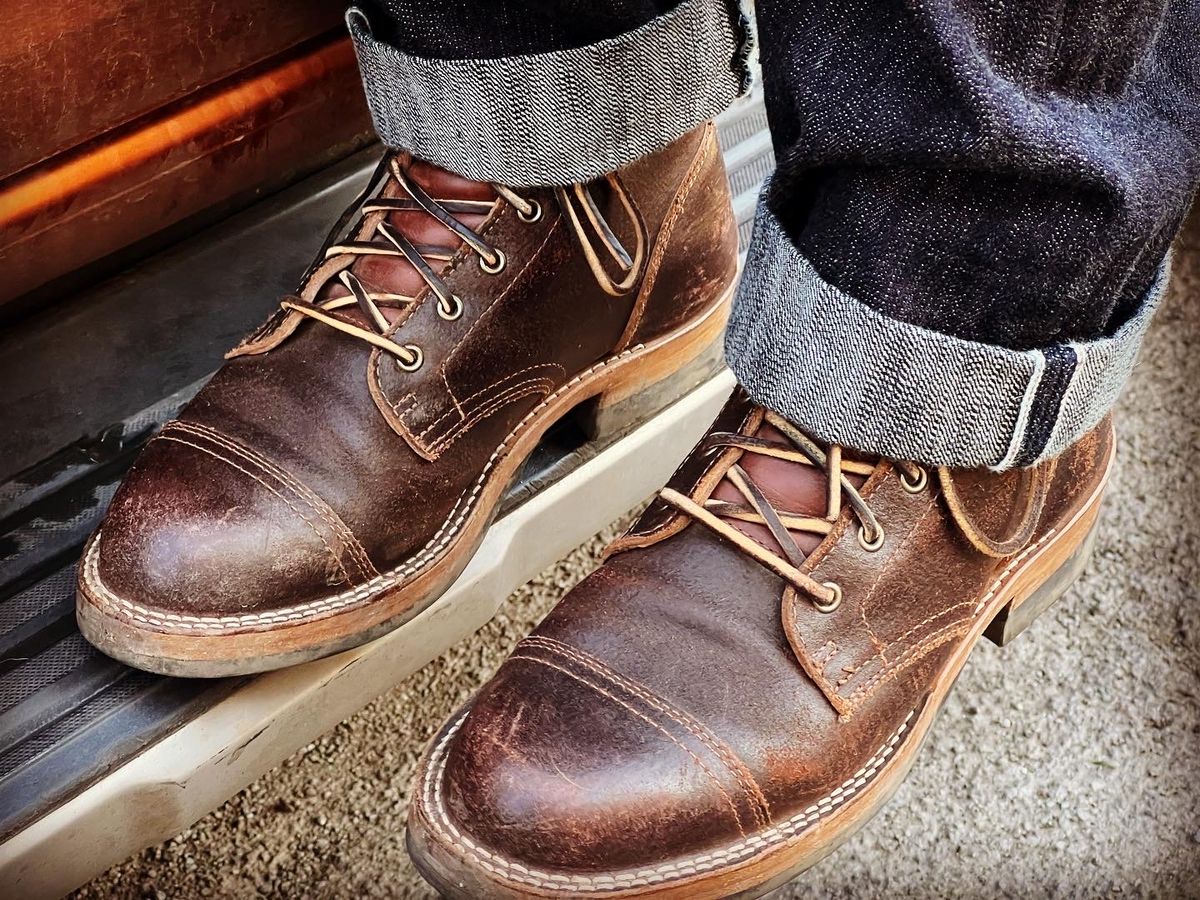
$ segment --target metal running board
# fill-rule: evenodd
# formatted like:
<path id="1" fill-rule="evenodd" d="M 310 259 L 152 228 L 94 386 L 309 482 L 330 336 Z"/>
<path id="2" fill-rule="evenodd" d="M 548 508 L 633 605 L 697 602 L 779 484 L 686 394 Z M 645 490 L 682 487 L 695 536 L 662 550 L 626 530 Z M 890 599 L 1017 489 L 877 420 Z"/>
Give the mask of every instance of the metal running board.
<path id="1" fill-rule="evenodd" d="M 324 229 L 356 192 L 378 153 L 369 150 L 94 289 L 52 320 L 12 329 L 0 339 L 0 420 L 9 424 L 0 441 L 0 519 L 0 883 L 11 896 L 59 896 L 142 848 L 179 832 L 267 770 L 483 625 L 510 592 L 657 489 L 703 431 L 733 384 L 728 372 L 705 384 L 607 448 L 590 443 L 569 423 L 553 429 L 533 455 L 470 566 L 440 600 L 401 630 L 356 650 L 300 667 L 251 678 L 199 681 L 151 676 L 111 661 L 83 642 L 74 624 L 74 573 L 77 556 L 139 448 L 198 390 L 222 350 L 260 321 L 301 271 Z M 731 109 L 718 122 L 744 246 L 761 181 L 774 166 L 760 98 L 751 97 Z M 54 339 L 59 329 L 94 337 L 65 351 Z M 122 357 L 139 348 L 128 367 Z"/>

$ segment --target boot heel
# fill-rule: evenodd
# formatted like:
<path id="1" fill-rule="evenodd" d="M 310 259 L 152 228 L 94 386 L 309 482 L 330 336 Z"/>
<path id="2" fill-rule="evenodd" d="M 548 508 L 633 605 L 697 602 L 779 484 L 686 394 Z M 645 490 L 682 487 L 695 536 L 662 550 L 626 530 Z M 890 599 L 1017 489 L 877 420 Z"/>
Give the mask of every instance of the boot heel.
<path id="1" fill-rule="evenodd" d="M 581 403 L 571 413 L 591 441 L 612 442 L 626 434 L 711 378 L 724 368 L 723 333 L 728 311 L 727 296 L 706 314 L 703 320 L 662 341 L 658 346 L 650 345 L 624 367 L 620 374 L 597 395 Z"/>
<path id="2" fill-rule="evenodd" d="M 998 646 L 1004 646 L 1013 640 L 1056 601 L 1060 599 L 1085 570 L 1092 555 L 1097 530 L 1094 522 L 1087 535 L 1078 547 L 1050 577 L 1027 596 L 1015 598 L 999 610 L 984 632 L 985 636 Z"/>

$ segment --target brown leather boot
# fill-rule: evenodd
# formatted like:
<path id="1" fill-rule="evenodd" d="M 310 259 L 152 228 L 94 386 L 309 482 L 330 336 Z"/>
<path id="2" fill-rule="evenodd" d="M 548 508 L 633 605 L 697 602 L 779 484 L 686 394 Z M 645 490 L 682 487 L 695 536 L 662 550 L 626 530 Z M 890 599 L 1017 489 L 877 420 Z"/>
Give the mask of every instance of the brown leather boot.
<path id="1" fill-rule="evenodd" d="M 969 652 L 981 636 L 1007 641 L 1065 589 L 1083 565 L 1112 455 L 1112 429 L 1107 421 L 1057 460 L 1023 472 L 935 471 L 820 446 L 779 417 L 751 405 L 739 391 L 720 414 L 712 430 L 598 571 L 581 583 L 515 651 L 467 709 L 454 716 L 435 739 L 419 772 L 409 817 L 408 846 L 421 872 L 449 897 L 641 897 L 704 898 L 758 896 L 792 878 L 838 846 L 881 807 L 905 775 Z"/>
<path id="2" fill-rule="evenodd" d="M 737 238 L 724 169 L 712 125 L 707 125 L 600 182 L 563 189 L 518 190 L 471 182 L 398 154 L 386 157 L 370 190 L 345 216 L 293 298 L 228 355 L 229 361 L 185 410 L 150 443 L 128 475 L 79 566 L 78 618 L 84 635 L 108 654 L 138 667 L 182 676 L 215 676 L 264 670 L 313 659 L 372 639 L 410 619 L 450 584 L 476 550 L 504 489 L 548 427 L 575 408 L 601 422 L 622 399 L 700 359 L 711 359 L 722 329 L 737 266 Z M 359 215 L 347 238 L 337 233 Z"/>

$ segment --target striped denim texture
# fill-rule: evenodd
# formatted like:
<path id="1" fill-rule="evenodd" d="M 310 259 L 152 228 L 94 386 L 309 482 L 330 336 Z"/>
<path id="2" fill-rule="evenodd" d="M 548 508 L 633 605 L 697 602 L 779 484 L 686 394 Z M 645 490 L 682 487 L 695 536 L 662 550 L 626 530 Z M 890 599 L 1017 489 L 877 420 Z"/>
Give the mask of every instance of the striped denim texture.
<path id="1" fill-rule="evenodd" d="M 428 59 L 411 56 L 374 37 L 366 13 L 354 6 L 346 13 L 376 129 L 384 142 L 473 179 L 519 186 L 563 185 L 595 179 L 656 151 L 721 111 L 750 87 L 749 52 L 752 32 L 735 4 L 721 0 L 685 0 L 679 6 L 627 34 L 574 49 L 495 59 Z"/>
<path id="2" fill-rule="evenodd" d="M 1146 330 L 1167 286 L 1169 259 L 1137 311 L 1114 334 L 1094 340 L 1023 351 L 958 338 L 888 317 L 825 281 L 797 249 L 765 202 L 760 201 L 747 263 L 726 336 L 726 356 L 733 371 L 754 400 L 779 412 L 819 439 L 890 457 L 934 465 L 1003 469 L 1035 463 L 1060 453 L 1095 426 L 1111 409 L 1131 371 Z"/>

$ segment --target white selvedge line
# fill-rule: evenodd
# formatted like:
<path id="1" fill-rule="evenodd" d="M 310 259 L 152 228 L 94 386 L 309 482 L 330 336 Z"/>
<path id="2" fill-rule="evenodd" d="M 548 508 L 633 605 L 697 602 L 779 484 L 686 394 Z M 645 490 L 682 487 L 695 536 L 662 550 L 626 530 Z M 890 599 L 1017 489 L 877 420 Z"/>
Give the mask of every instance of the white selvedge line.
<path id="1" fill-rule="evenodd" d="M 115 595 L 100 579 L 98 569 L 99 531 L 89 546 L 84 565 L 84 578 L 89 588 L 117 612 L 140 623 L 162 628 L 220 632 L 248 626 L 294 621 L 349 606 L 392 587 L 427 564 L 449 544 L 468 516 L 492 469 L 504 454 L 509 444 L 532 418 L 561 395 L 592 374 L 645 349 L 645 344 L 639 343 L 582 371 L 543 400 L 522 418 L 488 460 L 476 483 L 461 496 L 440 528 L 417 556 L 401 566 L 388 571 L 355 588 L 333 596 L 267 612 L 220 616 L 199 616 L 171 613 L 142 606 Z"/>
<path id="2" fill-rule="evenodd" d="M 463 722 L 466 712 L 450 727 L 432 751 L 426 767 L 422 792 L 431 823 L 444 836 L 479 855 L 475 862 L 505 879 L 541 887 L 578 892 L 615 890 L 649 885 L 704 872 L 723 865 L 739 862 L 757 852 L 792 839 L 802 830 L 851 798 L 870 780 L 891 755 L 917 711 L 913 710 L 877 753 L 857 772 L 823 799 L 778 825 L 748 837 L 725 848 L 679 861 L 640 870 L 609 875 L 588 876 L 578 875 L 569 876 L 530 868 L 502 857 L 477 844 L 459 830 L 450 819 L 443 805 L 441 789 L 446 763 L 446 747 Z"/>

